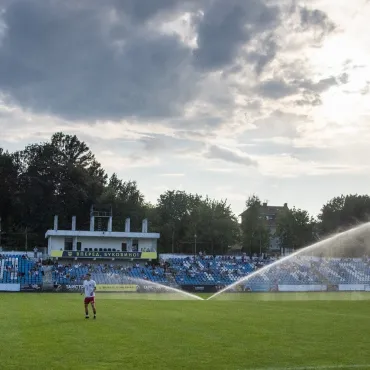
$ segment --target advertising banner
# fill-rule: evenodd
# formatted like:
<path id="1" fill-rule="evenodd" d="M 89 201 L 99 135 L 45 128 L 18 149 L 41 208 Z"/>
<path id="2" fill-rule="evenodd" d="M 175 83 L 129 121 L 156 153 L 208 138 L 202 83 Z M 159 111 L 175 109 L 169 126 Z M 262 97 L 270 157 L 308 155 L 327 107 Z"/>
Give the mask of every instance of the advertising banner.
<path id="1" fill-rule="evenodd" d="M 152 284 L 154 285 L 149 284 L 147 285 L 139 285 L 138 288 L 138 292 L 143 293 L 171 293 L 172 291 L 168 287 L 160 285 L 158 285 Z"/>
<path id="2" fill-rule="evenodd" d="M 0 291 L 11 292 L 19 292 L 20 290 L 20 284 L 16 284 L 17 283 L 13 284 L 0 284 Z"/>
<path id="3" fill-rule="evenodd" d="M 63 293 L 70 292 L 81 292 L 83 287 L 82 285 L 78 285 L 58 284 L 28 284 L 30 285 L 25 285 L 21 287 L 21 292 L 65 292 Z"/>
<path id="4" fill-rule="evenodd" d="M 364 291 L 365 289 L 365 285 L 363 284 L 339 284 L 339 291 Z"/>
<path id="5" fill-rule="evenodd" d="M 139 289 L 138 285 L 134 284 L 100 284 L 98 285 L 97 286 L 97 292 L 137 292 Z"/>
<path id="6" fill-rule="evenodd" d="M 20 291 L 23 292 L 38 292 L 42 291 L 42 285 L 40 284 L 29 284 L 27 285 L 23 285 L 20 287 Z"/>
<path id="7" fill-rule="evenodd" d="M 66 258 L 99 258 L 103 259 L 108 258 L 113 259 L 111 258 L 120 259 L 157 259 L 157 252 L 119 252 L 121 251 L 113 252 L 106 252 L 96 251 L 92 252 L 78 251 L 51 251 L 51 257 Z"/>
<path id="8" fill-rule="evenodd" d="M 244 287 L 244 292 L 265 292 L 274 291 L 272 288 L 275 286 L 268 284 L 249 284 Z"/>
<path id="9" fill-rule="evenodd" d="M 62 285 L 61 287 L 62 291 L 71 292 L 82 292 L 83 290 L 83 285 L 72 284 L 68 285 Z"/>
<path id="10" fill-rule="evenodd" d="M 336 284 L 331 284 L 333 285 L 328 285 L 327 287 L 327 291 L 330 292 L 337 292 L 339 290 L 339 286 Z"/>
<path id="11" fill-rule="evenodd" d="M 164 286 L 151 285 L 123 284 L 97 284 L 97 293 L 119 293 L 117 292 L 126 293 L 158 293 L 171 292 L 168 288 Z M 35 284 L 31 284 L 22 286 L 20 290 L 23 292 L 35 292 L 74 293 L 78 293 L 83 292 L 83 285 L 77 284 L 45 284 L 41 285 Z"/>
<path id="12" fill-rule="evenodd" d="M 217 286 L 215 285 L 182 285 L 181 288 L 186 291 L 188 292 L 195 293 L 203 292 L 206 293 L 214 293 L 218 291 Z"/>
<path id="13" fill-rule="evenodd" d="M 278 285 L 278 290 L 281 292 L 314 292 L 327 291 L 327 285 Z"/>

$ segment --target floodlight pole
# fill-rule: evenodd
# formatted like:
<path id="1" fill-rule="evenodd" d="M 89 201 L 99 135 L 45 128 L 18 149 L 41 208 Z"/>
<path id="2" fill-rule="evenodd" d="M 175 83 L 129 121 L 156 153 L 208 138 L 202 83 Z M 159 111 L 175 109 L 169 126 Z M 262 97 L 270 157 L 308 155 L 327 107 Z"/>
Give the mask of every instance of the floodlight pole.
<path id="1" fill-rule="evenodd" d="M 194 247 L 194 253 L 196 257 L 197 254 L 197 234 L 194 234 L 194 245 L 195 249 Z"/>

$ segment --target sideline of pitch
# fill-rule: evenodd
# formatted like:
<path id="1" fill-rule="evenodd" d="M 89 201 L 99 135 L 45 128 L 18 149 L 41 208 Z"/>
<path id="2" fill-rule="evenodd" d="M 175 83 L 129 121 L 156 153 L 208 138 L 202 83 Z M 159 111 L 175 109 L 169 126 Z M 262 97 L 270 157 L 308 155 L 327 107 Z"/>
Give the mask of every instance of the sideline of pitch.
<path id="1" fill-rule="evenodd" d="M 333 370 L 338 369 L 336 370 L 353 369 L 370 369 L 370 364 L 366 364 L 360 365 L 361 364 L 357 365 L 334 365 L 312 366 L 290 367 L 276 367 L 254 368 L 250 368 L 236 369 L 239 370 Z"/>

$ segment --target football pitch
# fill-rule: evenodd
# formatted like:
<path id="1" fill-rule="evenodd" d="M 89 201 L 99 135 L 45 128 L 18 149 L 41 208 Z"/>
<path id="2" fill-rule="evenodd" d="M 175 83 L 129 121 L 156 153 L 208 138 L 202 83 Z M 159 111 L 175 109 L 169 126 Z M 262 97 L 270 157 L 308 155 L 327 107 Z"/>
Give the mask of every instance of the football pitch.
<path id="1" fill-rule="evenodd" d="M 39 369 L 66 369 L 113 370 L 117 369 L 222 370 L 264 370 L 309 369 L 314 370 L 337 369 L 370 369 L 370 293 L 313 293 L 303 294 L 267 293 L 229 294 L 222 300 L 196 301 L 167 300 L 171 296 L 144 294 L 116 294 L 102 293 L 97 295 L 98 319 L 85 320 L 82 297 L 78 294 L 50 293 L 0 294 L 0 317 L 1 347 L 0 368 L 5 370 Z"/>

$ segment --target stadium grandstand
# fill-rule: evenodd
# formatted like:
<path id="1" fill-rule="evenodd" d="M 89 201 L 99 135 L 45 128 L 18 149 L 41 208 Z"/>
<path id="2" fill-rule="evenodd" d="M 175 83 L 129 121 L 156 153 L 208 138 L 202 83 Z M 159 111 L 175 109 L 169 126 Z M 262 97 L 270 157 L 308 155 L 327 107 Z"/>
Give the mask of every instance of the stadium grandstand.
<path id="1" fill-rule="evenodd" d="M 370 284 L 370 259 L 307 257 L 293 257 L 276 266 L 261 270 L 257 275 L 252 273 L 274 262 L 273 258 L 265 258 L 241 256 L 207 256 L 161 255 L 158 263 L 138 261 L 108 261 L 44 260 L 30 257 L 24 254 L 13 254 L 0 254 L 0 284 L 8 284 L 17 283 L 23 286 L 34 284 L 41 285 L 45 283 L 62 284 L 81 284 L 86 273 L 90 272 L 94 280 L 99 284 L 120 284 L 133 282 L 139 279 L 161 284 L 181 287 L 188 286 L 214 286 L 221 287 L 229 285 L 246 276 L 253 274 L 246 282 L 244 290 L 257 291 L 267 291 L 272 290 L 276 284 L 284 285 L 301 286 L 325 284 L 329 286 L 344 284 L 352 285 L 361 284 Z"/>

